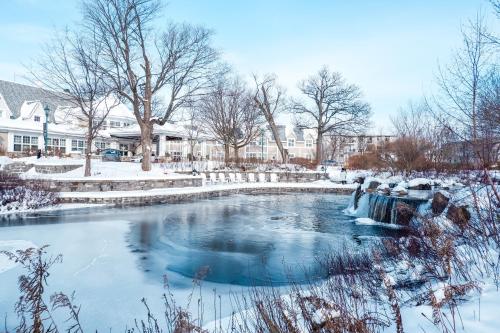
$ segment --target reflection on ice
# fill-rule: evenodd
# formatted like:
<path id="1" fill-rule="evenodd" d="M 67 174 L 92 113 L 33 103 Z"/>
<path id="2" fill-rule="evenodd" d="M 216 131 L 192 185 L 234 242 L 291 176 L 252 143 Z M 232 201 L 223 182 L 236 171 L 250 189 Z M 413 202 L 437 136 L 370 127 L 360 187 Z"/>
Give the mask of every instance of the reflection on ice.
<path id="1" fill-rule="evenodd" d="M 351 219 L 341 213 L 348 201 L 348 197 L 331 195 L 318 196 L 301 194 L 295 195 L 241 196 L 176 205 L 176 209 L 164 210 L 154 218 L 132 224 L 129 240 L 133 250 L 140 255 L 139 265 L 149 274 L 155 276 L 169 271 L 193 278 L 201 268 L 209 267 L 206 280 L 223 284 L 250 285 L 286 284 L 291 280 L 299 282 L 320 278 L 326 275 L 317 260 L 321 254 L 346 242 L 353 244 L 358 244 L 352 237 L 364 234 L 380 236 L 388 233 L 379 229 L 358 228 Z"/>

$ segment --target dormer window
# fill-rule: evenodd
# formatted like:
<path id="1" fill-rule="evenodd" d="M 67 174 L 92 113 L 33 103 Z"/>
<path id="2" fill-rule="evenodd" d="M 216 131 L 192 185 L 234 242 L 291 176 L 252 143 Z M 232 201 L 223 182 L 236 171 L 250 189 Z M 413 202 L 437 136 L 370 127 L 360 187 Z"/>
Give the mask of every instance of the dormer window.
<path id="1" fill-rule="evenodd" d="M 288 142 L 288 147 L 295 147 L 295 139 L 293 138 L 289 138 L 287 144 Z"/>
<path id="2" fill-rule="evenodd" d="M 305 145 L 306 143 L 306 147 L 312 147 L 313 145 L 313 140 L 309 139 L 307 139 Z"/>
<path id="3" fill-rule="evenodd" d="M 36 122 L 40 122 L 41 119 L 40 116 L 35 115 L 34 117 L 34 121 Z"/>

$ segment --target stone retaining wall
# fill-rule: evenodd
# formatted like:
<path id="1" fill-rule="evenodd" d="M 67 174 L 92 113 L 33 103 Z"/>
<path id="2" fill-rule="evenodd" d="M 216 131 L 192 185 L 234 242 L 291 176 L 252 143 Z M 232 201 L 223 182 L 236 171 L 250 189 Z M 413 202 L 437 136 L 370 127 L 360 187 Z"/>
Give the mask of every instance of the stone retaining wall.
<path id="1" fill-rule="evenodd" d="M 209 190 L 195 193 L 165 194 L 145 196 L 109 197 L 96 198 L 94 197 L 66 197 L 60 198 L 60 203 L 79 203 L 102 204 L 127 205 L 127 206 L 134 205 L 161 204 L 172 203 L 176 203 L 223 196 L 238 194 L 263 194 L 298 193 L 320 193 L 351 194 L 353 190 L 344 188 L 313 188 L 279 187 L 274 188 L 243 188 L 233 189 Z"/>
<path id="2" fill-rule="evenodd" d="M 4 165 L 3 170 L 4 171 L 8 173 L 14 174 L 18 174 L 23 173 L 31 169 L 34 165 L 32 164 L 27 164 L 23 162 L 15 162 L 8 164 Z"/>
<path id="3" fill-rule="evenodd" d="M 187 177 L 185 178 L 159 179 L 129 180 L 47 180 L 38 180 L 33 179 L 28 181 L 34 184 L 43 184 L 49 191 L 64 192 L 94 192 L 117 191 L 127 191 L 148 190 L 160 188 L 171 188 L 194 187 L 199 187 L 203 185 L 201 177 Z"/>
<path id="4" fill-rule="evenodd" d="M 76 165 L 67 164 L 69 165 L 35 165 L 35 170 L 37 173 L 48 174 L 56 174 L 65 173 L 79 168 L 83 166 L 84 165 L 78 164 L 74 164 Z"/>

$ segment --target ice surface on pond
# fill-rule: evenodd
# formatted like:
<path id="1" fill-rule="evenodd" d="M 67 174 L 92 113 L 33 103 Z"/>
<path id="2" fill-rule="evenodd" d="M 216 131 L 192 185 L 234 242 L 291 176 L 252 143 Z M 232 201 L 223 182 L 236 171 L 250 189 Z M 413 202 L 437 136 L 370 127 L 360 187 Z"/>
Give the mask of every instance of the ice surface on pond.
<path id="1" fill-rule="evenodd" d="M 19 246 L 24 247 L 31 242 L 38 246 L 50 243 L 49 254 L 63 254 L 64 262 L 54 266 L 49 277 L 48 295 L 61 290 L 70 295 L 75 290 L 77 303 L 82 306 L 81 314 L 84 325 L 91 330 L 123 329 L 126 324 L 133 324 L 133 318 L 144 318 L 145 310 L 139 299 L 146 297 L 151 307 L 160 315 L 162 311 L 163 277 L 167 276 L 174 297 L 179 304 L 184 306 L 193 286 L 192 279 L 205 267 L 209 267 L 201 289 L 203 299 L 213 302 L 213 289 L 227 298 L 230 291 L 246 291 L 250 285 L 286 284 L 290 279 L 302 282 L 310 278 L 324 277 L 325 273 L 317 260 L 321 254 L 345 243 L 359 246 L 383 236 L 398 235 L 401 231 L 382 228 L 376 225 L 358 225 L 353 218 L 343 214 L 350 196 L 307 194 L 289 194 L 284 195 L 242 195 L 177 204 L 127 208 L 101 208 L 77 211 L 49 212 L 9 220 L 6 216 L 0 222 L 0 244 L 16 245 L 11 241 L 17 240 Z M 18 297 L 17 278 L 23 271 L 19 266 L 0 273 L 0 313 L 7 313 L 10 326 L 15 324 L 14 304 Z M 205 319 L 210 320 L 210 307 L 205 307 Z M 225 307 L 221 316 L 230 315 L 232 309 Z M 60 313 L 61 321 L 67 317 L 66 313 Z"/>

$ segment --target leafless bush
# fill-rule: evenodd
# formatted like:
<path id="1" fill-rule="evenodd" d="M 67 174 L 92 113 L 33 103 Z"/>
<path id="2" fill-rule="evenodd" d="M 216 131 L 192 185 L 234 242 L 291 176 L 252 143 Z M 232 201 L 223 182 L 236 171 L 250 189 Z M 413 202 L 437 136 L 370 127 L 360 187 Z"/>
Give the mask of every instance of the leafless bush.
<path id="1" fill-rule="evenodd" d="M 21 295 L 15 306 L 15 309 L 19 319 L 19 324 L 16 328 L 16 332 L 33 332 L 37 333 L 48 332 L 58 332 L 57 328 L 48 305 L 44 299 L 44 292 L 47 285 L 47 279 L 50 275 L 49 270 L 53 264 L 62 262 L 62 255 L 54 257 L 45 258 L 47 245 L 37 249 L 31 248 L 24 250 L 18 250 L 14 252 L 1 251 L 5 255 L 10 259 L 20 264 L 26 270 L 26 274 L 21 275 L 18 281 Z"/>
<path id="2" fill-rule="evenodd" d="M 10 210 L 14 211 L 20 208 L 27 209 L 33 209 L 56 204 L 58 200 L 58 197 L 56 193 L 48 191 L 42 183 L 31 182 L 27 182 L 15 175 L 0 171 L 0 209 Z"/>

